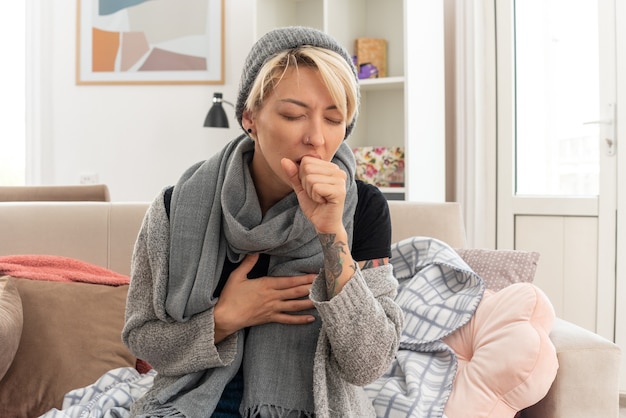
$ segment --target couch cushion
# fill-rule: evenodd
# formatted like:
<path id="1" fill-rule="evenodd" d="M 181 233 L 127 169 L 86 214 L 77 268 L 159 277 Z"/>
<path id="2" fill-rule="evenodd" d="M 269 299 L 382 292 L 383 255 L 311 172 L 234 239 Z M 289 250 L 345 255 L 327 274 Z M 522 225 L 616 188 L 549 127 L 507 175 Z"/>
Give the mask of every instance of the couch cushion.
<path id="1" fill-rule="evenodd" d="M 0 278 L 0 380 L 1 380 L 12 363 L 19 344 L 22 331 L 23 318 L 22 311 L 22 302 L 13 279 L 8 276 L 4 276 Z"/>
<path id="2" fill-rule="evenodd" d="M 478 249 L 455 249 L 463 259 L 477 274 L 483 278 L 488 289 L 495 291 L 500 290 L 509 285 L 515 283 L 524 282 L 533 283 L 538 261 L 540 254 L 534 251 Z"/>
<path id="3" fill-rule="evenodd" d="M 458 368 L 453 387 L 445 412 L 448 417 L 475 417 L 512 418 L 519 411 L 538 402 L 546 395 L 557 373 L 558 363 L 555 349 L 549 338 L 549 333 L 555 318 L 554 311 L 546 295 L 537 287 L 529 283 L 516 283 L 498 292 L 487 291 L 470 322 L 444 339 L 458 356 Z"/>
<path id="4" fill-rule="evenodd" d="M 24 320 L 22 338 L 13 362 L 0 384 L 0 416 L 36 417 L 54 407 L 61 409 L 63 397 L 68 391 L 91 384 L 107 371 L 119 367 L 133 367 L 136 361 L 121 341 L 121 331 L 123 327 L 127 285 L 117 287 L 97 284 L 40 281 L 27 279 L 14 279 L 22 301 Z"/>

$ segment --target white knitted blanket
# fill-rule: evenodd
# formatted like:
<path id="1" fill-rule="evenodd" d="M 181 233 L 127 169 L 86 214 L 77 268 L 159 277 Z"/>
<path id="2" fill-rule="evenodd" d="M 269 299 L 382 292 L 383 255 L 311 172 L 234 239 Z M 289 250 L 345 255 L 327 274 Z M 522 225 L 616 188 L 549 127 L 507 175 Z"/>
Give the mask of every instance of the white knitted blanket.
<path id="1" fill-rule="evenodd" d="M 393 245 L 391 263 L 400 285 L 396 300 L 405 313 L 405 322 L 398 353 L 395 360 L 385 375 L 366 387 L 366 391 L 372 400 L 378 417 L 398 417 L 441 418 L 457 371 L 457 358 L 451 348 L 444 343 L 442 339 L 468 322 L 473 315 L 482 297 L 485 287 L 483 280 L 471 270 L 455 251 L 443 242 L 431 238 L 413 237 Z"/>

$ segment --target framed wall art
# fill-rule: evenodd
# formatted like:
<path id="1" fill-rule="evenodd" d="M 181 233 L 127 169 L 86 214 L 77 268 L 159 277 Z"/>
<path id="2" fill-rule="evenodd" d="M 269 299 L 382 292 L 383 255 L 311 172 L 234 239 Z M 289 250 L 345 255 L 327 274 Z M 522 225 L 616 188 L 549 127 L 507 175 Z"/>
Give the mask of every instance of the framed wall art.
<path id="1" fill-rule="evenodd" d="M 224 84 L 224 0 L 77 0 L 77 57 L 76 84 Z"/>

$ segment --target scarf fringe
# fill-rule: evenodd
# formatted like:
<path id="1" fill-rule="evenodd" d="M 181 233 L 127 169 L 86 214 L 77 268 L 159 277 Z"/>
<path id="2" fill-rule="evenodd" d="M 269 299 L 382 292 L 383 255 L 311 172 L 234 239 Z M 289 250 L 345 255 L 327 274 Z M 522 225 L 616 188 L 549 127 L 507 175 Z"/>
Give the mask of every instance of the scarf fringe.
<path id="1" fill-rule="evenodd" d="M 159 406 L 146 412 L 146 408 L 155 405 L 151 404 L 147 405 L 143 408 L 144 412 L 136 415 L 136 418 L 186 418 L 185 414 L 184 414 L 176 408 L 170 405 L 166 406 Z"/>
<path id="2" fill-rule="evenodd" d="M 293 417 L 291 418 L 300 417 L 313 418 L 316 416 L 313 412 L 297 410 L 298 409 L 285 408 L 280 406 L 267 404 L 258 405 L 248 408 L 243 411 L 242 418 L 251 418 L 260 417 L 262 412 L 268 413 L 267 417 L 268 416 L 272 418 L 284 418 Z"/>

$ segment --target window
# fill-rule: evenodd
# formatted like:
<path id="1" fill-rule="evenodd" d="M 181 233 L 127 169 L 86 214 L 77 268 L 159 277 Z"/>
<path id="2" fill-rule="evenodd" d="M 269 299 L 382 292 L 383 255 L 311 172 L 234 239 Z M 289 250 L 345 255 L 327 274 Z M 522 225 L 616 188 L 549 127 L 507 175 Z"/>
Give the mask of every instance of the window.
<path id="1" fill-rule="evenodd" d="M 517 195 L 588 196 L 598 195 L 599 185 L 599 132 L 597 124 L 585 124 L 599 119 L 598 13 L 596 0 L 581 0 L 572 8 L 570 0 L 524 0 L 515 2 L 515 66 L 516 88 L 516 154 L 517 158 L 516 191 Z"/>

